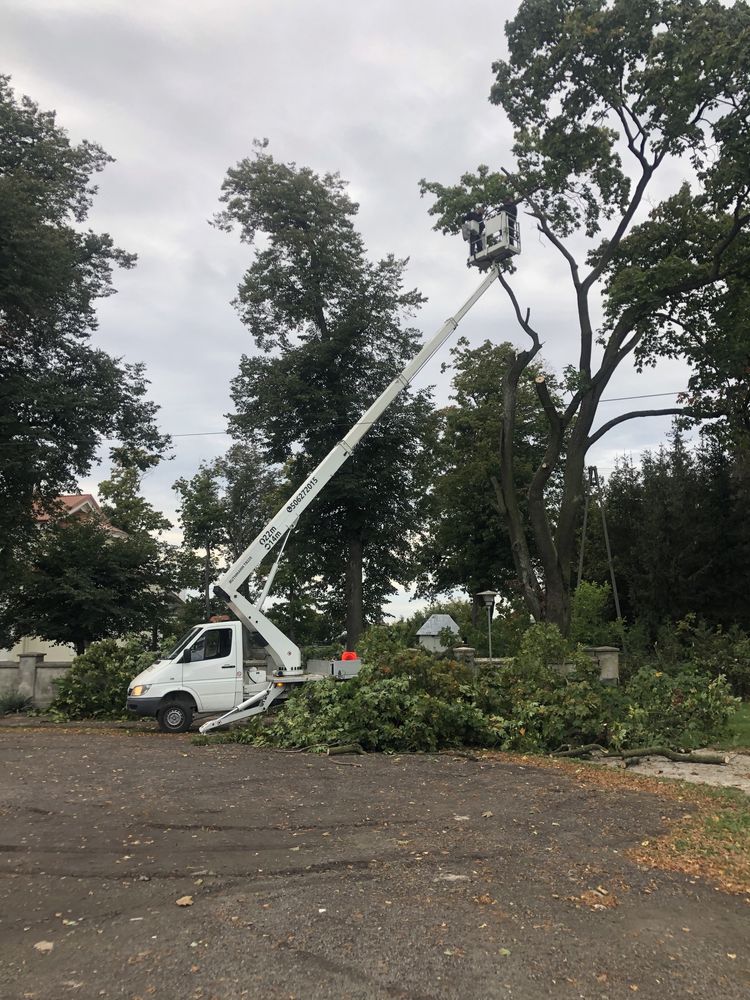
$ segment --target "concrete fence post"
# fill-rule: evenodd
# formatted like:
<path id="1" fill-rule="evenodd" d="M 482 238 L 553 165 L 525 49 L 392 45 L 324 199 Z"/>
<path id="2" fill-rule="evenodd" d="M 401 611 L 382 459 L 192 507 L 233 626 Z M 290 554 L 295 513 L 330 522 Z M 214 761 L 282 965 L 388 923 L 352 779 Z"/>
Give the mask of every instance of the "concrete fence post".
<path id="1" fill-rule="evenodd" d="M 600 666 L 600 679 L 603 684 L 615 685 L 619 683 L 619 658 L 620 652 L 619 648 L 610 646 L 597 646 L 595 647 L 586 647 L 585 652 Z"/>
<path id="2" fill-rule="evenodd" d="M 33 701 L 35 694 L 37 669 L 41 666 L 46 654 L 42 653 L 27 653 L 19 655 L 18 682 L 18 694 Z"/>

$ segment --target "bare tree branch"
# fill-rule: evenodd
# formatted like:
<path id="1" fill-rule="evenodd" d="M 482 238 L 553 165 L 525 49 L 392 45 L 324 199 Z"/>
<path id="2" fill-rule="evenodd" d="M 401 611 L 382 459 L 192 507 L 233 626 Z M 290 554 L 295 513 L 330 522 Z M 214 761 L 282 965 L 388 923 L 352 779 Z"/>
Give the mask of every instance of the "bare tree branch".
<path id="1" fill-rule="evenodd" d="M 593 434 L 588 437 L 587 442 L 587 447 L 590 447 L 616 425 L 631 419 L 653 416 L 673 415 L 682 414 L 690 414 L 693 412 L 689 408 L 681 407 L 671 407 L 668 408 L 648 410 L 632 411 L 614 418 L 604 424 Z"/>
<path id="2" fill-rule="evenodd" d="M 500 272 L 498 276 L 500 282 L 509 297 L 515 312 L 518 323 L 531 339 L 534 346 L 537 350 L 541 348 L 541 341 L 538 334 L 529 323 L 530 314 L 530 310 L 527 309 L 525 316 L 522 312 L 515 293 L 502 272 Z"/>

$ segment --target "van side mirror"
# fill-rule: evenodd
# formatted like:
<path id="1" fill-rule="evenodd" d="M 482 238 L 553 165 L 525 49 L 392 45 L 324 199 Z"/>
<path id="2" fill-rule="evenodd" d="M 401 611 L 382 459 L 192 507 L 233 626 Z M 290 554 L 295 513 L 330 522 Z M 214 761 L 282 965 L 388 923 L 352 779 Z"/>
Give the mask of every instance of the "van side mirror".
<path id="1" fill-rule="evenodd" d="M 191 649 L 185 649 L 182 654 L 179 662 L 183 663 L 187 663 L 191 662 Z"/>

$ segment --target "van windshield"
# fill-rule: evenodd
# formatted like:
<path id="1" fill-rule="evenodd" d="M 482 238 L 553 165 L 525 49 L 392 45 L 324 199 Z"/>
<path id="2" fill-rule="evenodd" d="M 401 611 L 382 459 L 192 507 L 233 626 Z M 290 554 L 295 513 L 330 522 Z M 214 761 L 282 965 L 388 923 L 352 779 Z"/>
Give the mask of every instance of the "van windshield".
<path id="1" fill-rule="evenodd" d="M 196 637 L 200 630 L 200 627 L 193 627 L 183 636 L 172 650 L 166 655 L 165 659 L 171 660 L 176 658 L 188 644 L 192 639 Z"/>

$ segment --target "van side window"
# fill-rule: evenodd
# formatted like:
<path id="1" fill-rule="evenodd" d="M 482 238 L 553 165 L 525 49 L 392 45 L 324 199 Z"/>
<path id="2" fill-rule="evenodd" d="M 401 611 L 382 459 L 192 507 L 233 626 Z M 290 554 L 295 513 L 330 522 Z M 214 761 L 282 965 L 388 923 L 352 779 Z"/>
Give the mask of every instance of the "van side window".
<path id="1" fill-rule="evenodd" d="M 207 631 L 201 636 L 191 649 L 191 662 L 195 662 L 225 657 L 231 653 L 232 645 L 232 632 L 230 628 Z"/>

